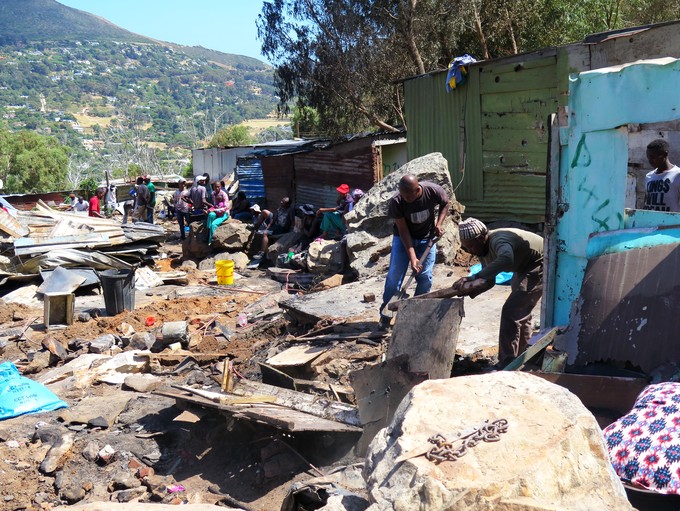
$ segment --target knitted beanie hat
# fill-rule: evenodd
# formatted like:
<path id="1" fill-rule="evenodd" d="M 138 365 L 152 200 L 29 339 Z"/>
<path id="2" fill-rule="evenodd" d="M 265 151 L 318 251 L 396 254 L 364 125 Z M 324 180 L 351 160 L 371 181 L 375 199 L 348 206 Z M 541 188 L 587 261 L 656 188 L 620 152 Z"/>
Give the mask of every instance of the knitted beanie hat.
<path id="1" fill-rule="evenodd" d="M 459 223 L 460 240 L 471 240 L 476 238 L 488 232 L 487 228 L 484 223 L 474 218 L 469 218 Z"/>

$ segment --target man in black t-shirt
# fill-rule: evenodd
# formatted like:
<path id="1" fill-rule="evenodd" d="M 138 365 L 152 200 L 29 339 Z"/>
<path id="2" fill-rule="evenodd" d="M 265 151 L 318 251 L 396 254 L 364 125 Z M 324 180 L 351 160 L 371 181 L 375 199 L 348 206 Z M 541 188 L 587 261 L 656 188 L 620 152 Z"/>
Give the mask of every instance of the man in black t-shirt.
<path id="1" fill-rule="evenodd" d="M 383 314 L 384 309 L 388 302 L 398 292 L 409 266 L 416 275 L 416 296 L 430 291 L 432 283 L 432 271 L 436 256 L 436 245 L 433 245 L 426 259 L 422 263 L 418 261 L 424 252 L 430 239 L 435 236 L 440 237 L 443 233 L 442 226 L 449 210 L 449 198 L 444 189 L 437 184 L 425 181 L 419 183 L 415 175 L 407 174 L 399 180 L 399 192 L 389 200 L 388 216 L 394 220 L 394 232 L 389 269 L 387 274 L 380 313 L 380 322 L 383 327 L 389 326 L 391 318 Z M 435 217 L 435 211 L 438 207 L 438 211 Z"/>

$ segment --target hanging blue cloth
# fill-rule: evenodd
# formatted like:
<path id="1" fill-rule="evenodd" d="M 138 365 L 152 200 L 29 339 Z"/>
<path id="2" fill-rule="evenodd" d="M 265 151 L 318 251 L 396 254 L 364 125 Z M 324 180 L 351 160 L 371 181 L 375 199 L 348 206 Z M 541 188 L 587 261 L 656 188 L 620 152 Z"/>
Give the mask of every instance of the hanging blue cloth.
<path id="1" fill-rule="evenodd" d="M 476 62 L 476 59 L 466 53 L 465 55 L 454 58 L 450 63 L 448 67 L 448 72 L 446 82 L 446 88 L 447 92 L 450 92 L 458 86 L 462 85 L 465 81 L 468 73 L 467 66 L 472 63 Z"/>

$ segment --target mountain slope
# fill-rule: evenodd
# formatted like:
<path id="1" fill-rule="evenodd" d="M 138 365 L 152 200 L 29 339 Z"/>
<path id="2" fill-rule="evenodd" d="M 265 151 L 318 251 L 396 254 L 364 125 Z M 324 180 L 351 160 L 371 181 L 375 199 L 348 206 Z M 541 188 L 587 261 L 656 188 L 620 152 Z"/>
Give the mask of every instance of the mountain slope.
<path id="1" fill-rule="evenodd" d="M 148 42 L 151 40 L 123 29 L 97 16 L 72 8 L 63 5 L 54 0 L 0 0 L 0 43 L 4 44 L 25 41 L 88 39 Z"/>

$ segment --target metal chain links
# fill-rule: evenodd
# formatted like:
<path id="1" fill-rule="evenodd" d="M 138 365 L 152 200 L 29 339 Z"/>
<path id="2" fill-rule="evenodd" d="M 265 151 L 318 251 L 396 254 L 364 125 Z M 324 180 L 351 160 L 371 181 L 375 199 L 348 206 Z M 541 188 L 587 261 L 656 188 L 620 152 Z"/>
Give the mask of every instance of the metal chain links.
<path id="1" fill-rule="evenodd" d="M 496 442 L 500 440 L 500 435 L 507 432 L 508 428 L 508 421 L 505 419 L 499 419 L 492 422 L 486 420 L 483 425 L 468 434 L 449 442 L 443 434 L 436 434 L 427 440 L 434 445 L 425 455 L 428 460 L 438 464 L 444 461 L 454 461 L 463 456 L 472 448 L 481 442 Z M 463 442 L 457 447 L 453 446 L 458 442 Z"/>

